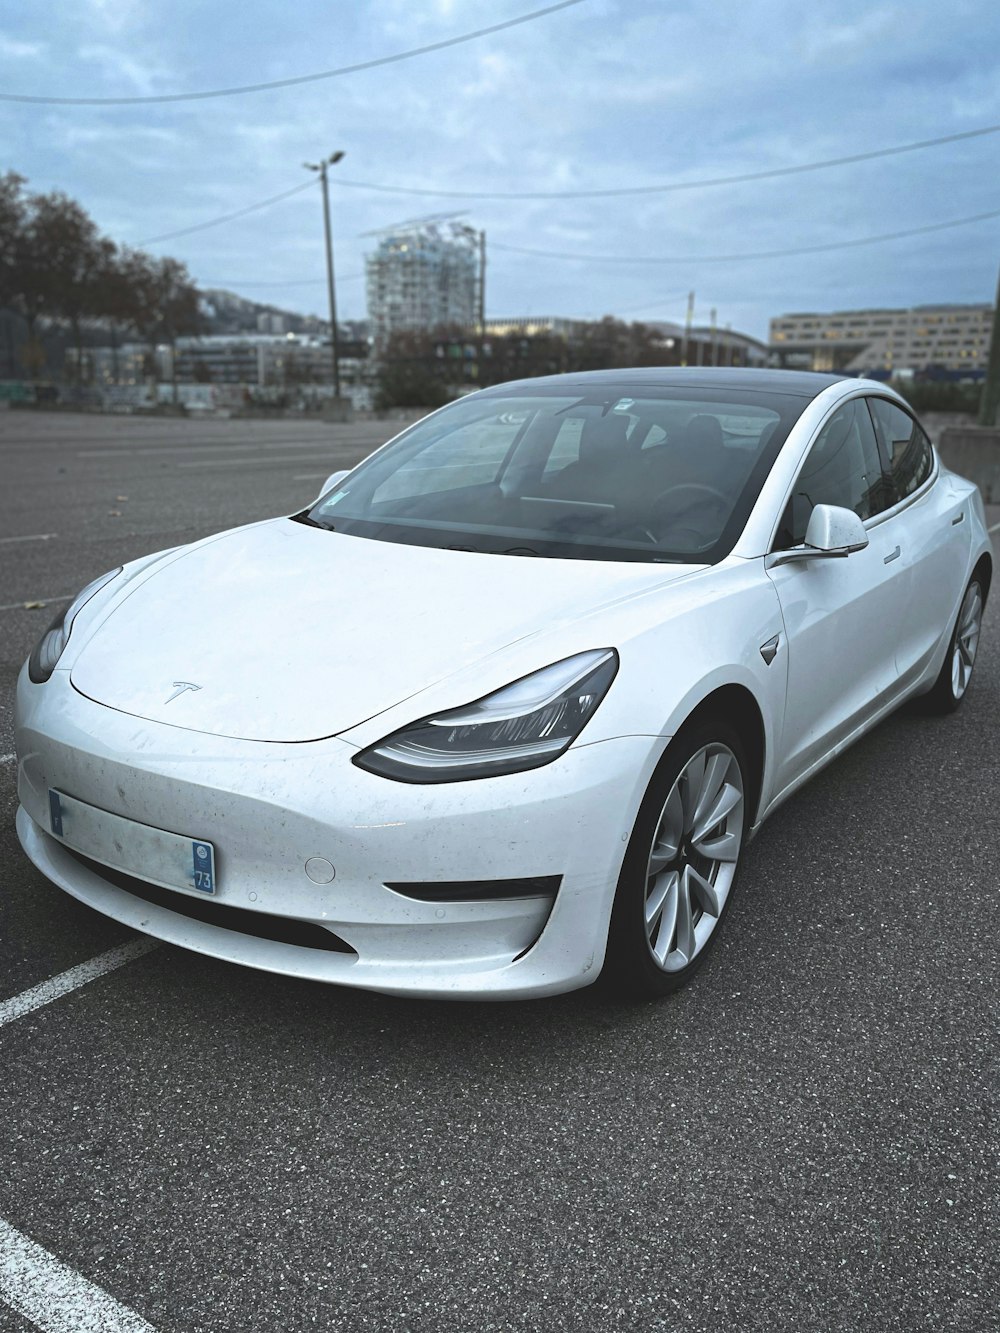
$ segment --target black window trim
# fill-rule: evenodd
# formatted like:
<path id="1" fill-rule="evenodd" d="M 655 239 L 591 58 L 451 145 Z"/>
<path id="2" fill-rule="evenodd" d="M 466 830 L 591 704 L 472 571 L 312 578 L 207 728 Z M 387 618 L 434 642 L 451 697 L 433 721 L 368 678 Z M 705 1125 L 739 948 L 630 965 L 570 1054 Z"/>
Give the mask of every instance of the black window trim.
<path id="1" fill-rule="evenodd" d="M 777 549 L 775 544 L 785 511 L 803 470 L 820 435 L 835 413 L 852 401 L 863 398 L 871 421 L 883 477 L 889 486 L 894 485 L 868 402 L 869 398 L 880 398 L 905 411 L 919 427 L 930 443 L 929 437 L 917 418 L 903 402 L 884 393 L 877 393 L 868 388 L 860 388 L 836 400 L 815 428 L 773 521 L 772 533 L 767 546 L 767 555 L 774 554 Z M 926 493 L 939 475 L 940 467 L 937 452 L 931 442 L 933 464 L 930 475 L 917 490 L 880 513 L 862 521 L 867 531 L 894 517 L 909 505 Z"/>

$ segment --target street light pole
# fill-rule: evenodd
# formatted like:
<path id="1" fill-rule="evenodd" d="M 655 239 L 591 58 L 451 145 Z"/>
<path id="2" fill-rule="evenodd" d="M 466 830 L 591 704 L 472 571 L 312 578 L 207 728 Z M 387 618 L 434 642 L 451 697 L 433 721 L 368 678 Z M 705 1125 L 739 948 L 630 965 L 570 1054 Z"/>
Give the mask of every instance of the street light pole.
<path id="1" fill-rule="evenodd" d="M 323 202 L 329 309 L 330 315 L 333 383 L 335 400 L 340 398 L 340 386 L 337 321 L 336 312 L 332 239 L 328 193 L 328 167 L 337 163 L 345 156 L 344 151 L 338 150 L 317 164 L 307 163 L 302 164 L 308 169 L 319 173 L 322 188 Z"/>

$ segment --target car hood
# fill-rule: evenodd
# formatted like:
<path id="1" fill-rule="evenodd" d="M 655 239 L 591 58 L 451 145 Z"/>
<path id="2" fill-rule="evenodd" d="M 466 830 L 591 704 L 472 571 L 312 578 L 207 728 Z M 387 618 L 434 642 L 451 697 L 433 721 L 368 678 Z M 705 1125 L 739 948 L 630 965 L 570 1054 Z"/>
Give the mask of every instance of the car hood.
<path id="1" fill-rule="evenodd" d="M 420 547 L 342 535 L 285 519 L 236 530 L 196 545 L 158 566 L 116 600 L 71 665 L 74 688 L 98 703 L 146 719 L 208 733 L 251 740 L 291 742 L 323 738 L 348 729 L 511 644 L 691 573 L 696 566 L 581 560 L 530 559 Z M 558 649 L 524 669 L 543 666 L 562 655 Z"/>

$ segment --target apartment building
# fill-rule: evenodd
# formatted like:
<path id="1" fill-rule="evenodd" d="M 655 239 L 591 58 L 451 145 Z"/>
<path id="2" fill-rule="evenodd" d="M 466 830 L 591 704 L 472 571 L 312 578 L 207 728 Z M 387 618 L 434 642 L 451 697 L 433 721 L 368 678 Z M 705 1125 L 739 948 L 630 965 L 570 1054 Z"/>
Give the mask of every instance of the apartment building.
<path id="1" fill-rule="evenodd" d="M 833 371 L 882 378 L 898 375 L 924 373 L 952 379 L 978 379 L 984 376 L 989 350 L 994 307 L 984 304 L 928 305 L 902 309 L 871 309 L 826 313 L 808 312 L 783 315 L 770 320 L 770 344 L 773 357 L 781 366 L 819 371 Z"/>

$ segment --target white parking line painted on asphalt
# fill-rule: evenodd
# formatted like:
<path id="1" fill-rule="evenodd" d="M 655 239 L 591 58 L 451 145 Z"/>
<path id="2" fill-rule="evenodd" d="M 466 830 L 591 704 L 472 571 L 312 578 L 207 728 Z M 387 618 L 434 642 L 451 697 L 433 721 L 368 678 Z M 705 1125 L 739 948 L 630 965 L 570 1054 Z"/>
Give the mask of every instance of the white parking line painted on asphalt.
<path id="1" fill-rule="evenodd" d="M 323 480 L 330 474 L 323 472 L 319 473 L 299 474 L 292 477 L 292 481 L 302 481 Z"/>
<path id="2" fill-rule="evenodd" d="M 199 469 L 232 466 L 246 466 L 263 463 L 286 466 L 313 463 L 319 460 L 313 455 L 302 457 L 286 457 L 278 453 L 262 453 L 214 459 L 201 459 L 193 461 L 184 461 L 174 464 L 179 469 Z M 329 452 L 328 445 L 325 452 Z"/>
<path id="3" fill-rule="evenodd" d="M 161 942 L 144 936 L 129 941 L 53 977 L 9 999 L 0 1002 L 0 1027 L 21 1017 L 158 948 Z"/>
<path id="4" fill-rule="evenodd" d="M 58 534 L 54 533 L 45 533 L 43 534 L 37 534 L 7 537 L 0 538 L 0 543 L 4 544 L 33 541 L 46 541 L 58 538 Z"/>
<path id="5" fill-rule="evenodd" d="M 1000 531 L 1000 521 L 987 529 L 988 534 L 991 534 Z"/>
<path id="6" fill-rule="evenodd" d="M 15 610 L 32 609 L 38 609 L 66 601 L 72 601 L 77 594 L 72 594 L 38 598 L 23 599 L 13 603 L 0 605 L 0 612 Z"/>
<path id="7" fill-rule="evenodd" d="M 117 1301 L 101 1288 L 59 1260 L 0 1218 L 0 1298 L 20 1315 L 47 1333 L 155 1333 L 154 1327 L 133 1311 Z"/>
<path id="8" fill-rule="evenodd" d="M 311 440 L 297 436 L 292 437 L 212 442 L 184 440 L 175 444 L 165 444 L 146 446 L 78 450 L 76 456 L 80 458 L 151 458 L 156 455 L 174 453 L 247 452 L 285 447 L 304 448 L 330 448 L 331 439 L 327 438 Z M 337 443 L 367 443 L 367 439 L 345 440 L 337 436 Z"/>

